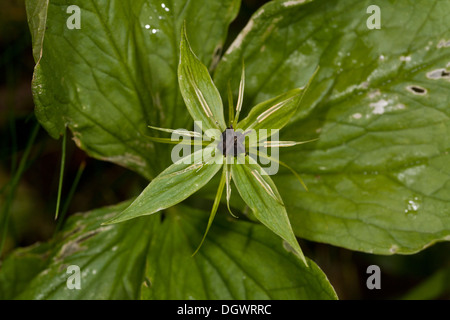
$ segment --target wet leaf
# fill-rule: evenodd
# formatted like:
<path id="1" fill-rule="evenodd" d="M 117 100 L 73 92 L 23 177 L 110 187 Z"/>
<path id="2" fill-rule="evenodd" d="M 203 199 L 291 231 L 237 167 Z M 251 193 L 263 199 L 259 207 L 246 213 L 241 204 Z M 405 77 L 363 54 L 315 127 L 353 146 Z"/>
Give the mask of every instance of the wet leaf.
<path id="1" fill-rule="evenodd" d="M 336 299 L 336 294 L 323 273 L 315 263 L 308 259 L 308 268 L 290 251 L 283 246 L 283 240 L 262 225 L 231 219 L 226 209 L 218 213 L 209 233 L 201 249 L 195 256 L 191 257 L 203 234 L 209 213 L 190 209 L 184 206 L 177 206 L 168 212 L 158 229 L 159 231 L 152 241 L 147 262 L 146 280 L 142 288 L 142 298 L 147 299 Z"/>
<path id="2" fill-rule="evenodd" d="M 280 158 L 301 175 L 309 190 L 305 191 L 287 170 L 273 177 L 284 202 L 296 235 L 313 241 L 324 242 L 354 250 L 384 254 L 418 252 L 437 241 L 450 240 L 450 115 L 448 106 L 450 102 L 450 83 L 448 79 L 450 49 L 448 36 L 450 4 L 444 1 L 380 1 L 376 3 L 381 8 L 381 30 L 368 30 L 366 8 L 373 3 L 369 1 L 341 0 L 332 3 L 328 1 L 274 1 L 259 9 L 225 54 L 215 73 L 215 83 L 224 95 L 228 81 L 238 82 L 240 61 L 245 60 L 247 75 L 253 80 L 246 83 L 243 112 L 249 112 L 250 106 L 306 84 L 316 67 L 320 65 L 319 71 L 302 101 L 302 106 L 281 133 L 281 140 L 305 141 L 319 137 L 317 142 L 280 150 Z"/>
<path id="3" fill-rule="evenodd" d="M 192 254 L 201 239 L 208 217 L 208 211 L 194 210 L 184 206 L 174 207 L 164 213 L 163 221 L 158 216 L 145 217 L 115 225 L 101 226 L 102 223 L 128 206 L 129 201 L 118 205 L 71 216 L 63 229 L 50 242 L 16 250 L 3 262 L 0 271 L 0 299 L 9 299 L 194 299 L 336 299 L 336 294 L 322 271 L 310 260 L 308 268 L 282 245 L 282 240 L 262 226 L 246 222 L 231 222 L 219 214 L 202 248 L 194 258 Z M 68 289 L 67 284 L 68 277 L 67 266 L 80 266 L 81 289 Z"/>
<path id="4" fill-rule="evenodd" d="M 112 207 L 107 207 L 71 217 L 61 232 L 48 243 L 40 244 L 27 248 L 19 249 L 3 261 L 0 273 L 0 298 L 6 299 L 138 299 L 140 291 L 140 285 L 143 274 L 147 249 L 152 227 L 152 221 L 146 218 L 140 219 L 138 223 L 126 223 L 110 226 L 100 226 L 106 219 L 123 210 L 130 202 L 126 202 Z M 81 289 L 68 290 L 67 281 L 72 274 L 67 272 L 68 266 L 78 266 L 80 270 L 80 279 Z"/>
<path id="5" fill-rule="evenodd" d="M 73 132 L 73 138 L 79 147 L 95 158 L 113 162 L 133 170 L 150 179 L 163 169 L 169 161 L 167 146 L 155 144 L 145 136 L 154 134 L 147 125 L 168 128 L 192 128 L 192 121 L 181 96 L 178 84 L 177 70 L 179 62 L 180 30 L 185 20 L 190 34 L 190 43 L 201 62 L 209 67 L 214 67 L 226 37 L 228 25 L 234 18 L 239 8 L 240 0 L 189 1 L 185 0 L 163 1 L 130 0 L 72 1 L 70 5 L 77 5 L 80 9 L 81 29 L 68 29 L 65 21 L 72 15 L 66 11 L 69 4 L 62 0 L 49 1 L 41 0 L 27 0 L 29 27 L 33 36 L 33 50 L 37 64 L 32 84 L 37 118 L 52 137 L 57 138 L 67 127 Z"/>

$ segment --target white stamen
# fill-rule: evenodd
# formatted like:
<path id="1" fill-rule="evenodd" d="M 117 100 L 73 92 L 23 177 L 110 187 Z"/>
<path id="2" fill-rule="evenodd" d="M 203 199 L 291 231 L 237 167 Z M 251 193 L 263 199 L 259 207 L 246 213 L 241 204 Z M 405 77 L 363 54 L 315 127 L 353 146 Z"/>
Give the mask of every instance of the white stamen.
<path id="1" fill-rule="evenodd" d="M 261 122 L 272 114 L 277 111 L 287 103 L 291 99 L 284 101 L 283 101 L 273 106 L 264 112 L 260 114 L 257 118 L 257 122 L 259 123 Z"/>
<path id="2" fill-rule="evenodd" d="M 252 174 L 255 178 L 261 185 L 269 195 L 275 199 L 276 201 L 280 201 L 276 196 L 272 189 L 268 184 L 255 169 L 251 171 Z"/>
<path id="3" fill-rule="evenodd" d="M 212 112 L 209 107 L 203 95 L 199 89 L 195 86 L 194 85 L 194 89 L 197 96 L 203 109 L 208 117 L 212 117 L 213 116 Z"/>
<path id="4" fill-rule="evenodd" d="M 241 79 L 239 87 L 239 94 L 236 109 L 236 113 L 238 117 L 242 107 L 244 90 L 245 82 L 245 69 L 243 68 L 242 72 Z"/>
<path id="5" fill-rule="evenodd" d="M 307 143 L 318 140 L 316 139 L 312 139 L 314 140 L 300 141 L 301 142 L 293 141 L 265 141 L 263 142 L 263 146 L 267 148 L 274 147 L 289 147 Z"/>

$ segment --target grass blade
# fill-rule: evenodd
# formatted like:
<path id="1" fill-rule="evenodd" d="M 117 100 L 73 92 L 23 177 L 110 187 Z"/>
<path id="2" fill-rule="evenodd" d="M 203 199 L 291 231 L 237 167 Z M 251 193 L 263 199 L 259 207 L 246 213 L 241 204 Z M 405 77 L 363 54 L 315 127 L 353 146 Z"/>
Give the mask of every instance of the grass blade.
<path id="1" fill-rule="evenodd" d="M 1 254 L 5 243 L 10 216 L 10 209 L 17 187 L 20 180 L 27 166 L 27 162 L 33 145 L 39 131 L 40 125 L 36 122 L 26 146 L 18 167 L 12 179 L 9 184 L 9 192 L 4 206 L 0 218 L 0 228 L 1 232 L 0 247 L 0 256 Z"/>
<path id="2" fill-rule="evenodd" d="M 65 163 L 66 151 L 66 134 L 67 130 L 64 130 L 64 132 L 62 140 L 62 152 L 61 161 L 60 172 L 58 188 L 57 200 L 56 207 L 55 216 L 55 220 L 59 219 L 58 218 L 59 212 L 60 202 L 62 191 L 63 180 Z"/>
<path id="3" fill-rule="evenodd" d="M 86 165 L 86 161 L 83 161 L 80 165 L 78 169 L 75 177 L 66 199 L 64 203 L 58 223 L 55 229 L 55 233 L 60 230 L 63 224 L 64 220 L 66 214 L 72 199 L 77 187 L 82 174 L 84 170 Z"/>

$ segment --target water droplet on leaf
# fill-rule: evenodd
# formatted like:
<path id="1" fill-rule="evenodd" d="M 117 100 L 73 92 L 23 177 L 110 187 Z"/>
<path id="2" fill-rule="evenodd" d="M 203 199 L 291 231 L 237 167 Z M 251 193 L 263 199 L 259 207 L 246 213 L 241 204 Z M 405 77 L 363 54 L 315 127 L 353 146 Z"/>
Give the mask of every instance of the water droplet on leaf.
<path id="1" fill-rule="evenodd" d="M 410 218 L 415 219 L 421 206 L 421 201 L 419 197 L 417 196 L 414 197 L 414 198 L 406 200 L 406 205 L 405 214 Z"/>

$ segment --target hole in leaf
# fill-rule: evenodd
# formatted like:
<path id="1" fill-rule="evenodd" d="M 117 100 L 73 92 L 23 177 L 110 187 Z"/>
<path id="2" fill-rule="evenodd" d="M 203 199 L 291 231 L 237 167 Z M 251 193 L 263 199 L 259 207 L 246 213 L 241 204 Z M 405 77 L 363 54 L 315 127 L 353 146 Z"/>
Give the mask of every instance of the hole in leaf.
<path id="1" fill-rule="evenodd" d="M 450 78 L 450 72 L 445 69 L 437 69 L 427 73 L 427 78 L 432 79 Z"/>
<path id="2" fill-rule="evenodd" d="M 413 85 L 406 87 L 406 89 L 414 94 L 419 95 L 423 95 L 427 94 L 427 90 L 426 89 L 419 86 Z"/>

